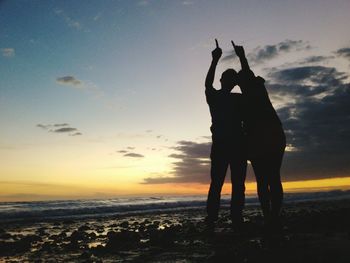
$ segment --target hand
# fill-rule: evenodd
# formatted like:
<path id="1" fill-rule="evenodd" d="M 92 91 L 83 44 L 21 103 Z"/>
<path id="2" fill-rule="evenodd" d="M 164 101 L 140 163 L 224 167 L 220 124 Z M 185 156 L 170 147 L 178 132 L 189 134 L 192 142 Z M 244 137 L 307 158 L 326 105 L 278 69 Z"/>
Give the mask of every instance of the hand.
<path id="1" fill-rule="evenodd" d="M 213 61 L 218 62 L 222 54 L 222 49 L 219 47 L 217 39 L 215 39 L 216 44 L 216 48 L 212 51 L 212 57 Z"/>
<path id="2" fill-rule="evenodd" d="M 234 48 L 236 55 L 240 58 L 244 58 L 245 56 L 245 52 L 243 46 L 239 46 L 235 45 L 235 44 L 232 40 L 231 42 Z"/>

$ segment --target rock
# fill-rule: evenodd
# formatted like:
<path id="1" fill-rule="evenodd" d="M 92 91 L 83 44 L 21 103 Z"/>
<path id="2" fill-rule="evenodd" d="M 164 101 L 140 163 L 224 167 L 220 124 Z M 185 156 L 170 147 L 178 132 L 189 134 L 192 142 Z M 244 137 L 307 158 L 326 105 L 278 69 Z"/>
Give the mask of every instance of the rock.
<path id="1" fill-rule="evenodd" d="M 9 239 L 13 238 L 14 237 L 10 234 L 5 232 L 6 233 L 1 233 L 0 235 L 0 239 L 6 239 L 4 240 Z"/>
<path id="2" fill-rule="evenodd" d="M 176 236 L 177 230 L 178 229 L 174 227 L 170 227 L 162 230 L 153 230 L 149 232 L 150 241 L 150 245 L 151 244 L 159 246 L 169 246 L 173 244 Z"/>
<path id="3" fill-rule="evenodd" d="M 88 234 L 89 238 L 91 239 L 95 239 L 97 236 L 95 232 L 92 232 Z"/>
<path id="4" fill-rule="evenodd" d="M 89 239 L 89 238 L 88 234 L 82 231 L 77 231 L 77 230 L 73 232 L 69 238 L 71 242 L 85 241 Z"/>
<path id="5" fill-rule="evenodd" d="M 128 228 L 129 224 L 128 221 L 124 221 L 119 225 L 124 228 Z"/>
<path id="6" fill-rule="evenodd" d="M 110 231 L 107 234 L 108 240 L 106 244 L 106 249 L 110 251 L 114 251 L 116 250 L 129 248 L 138 246 L 140 241 L 140 237 L 138 233 L 130 231 L 124 230 L 120 232 Z"/>
<path id="7" fill-rule="evenodd" d="M 36 232 L 41 236 L 43 236 L 47 234 L 46 232 L 46 228 L 44 227 L 40 227 L 42 228 L 38 228 Z"/>
<path id="8" fill-rule="evenodd" d="M 24 253 L 30 250 L 31 246 L 31 243 L 29 239 L 20 239 L 22 240 L 12 242 L 2 241 L 0 241 L 0 255 L 12 255 L 22 253 Z"/>
<path id="9" fill-rule="evenodd" d="M 32 243 L 37 242 L 41 242 L 42 240 L 42 238 L 40 236 L 36 235 L 28 235 L 24 237 L 20 240 L 23 242 L 27 242 L 31 244 Z"/>
<path id="10" fill-rule="evenodd" d="M 80 259 L 85 259 L 86 260 L 91 258 L 92 254 L 90 252 L 86 251 L 85 251 L 80 255 Z"/>
<path id="11" fill-rule="evenodd" d="M 87 225 L 84 225 L 80 227 L 79 226 L 78 231 L 84 231 L 92 229 Z"/>
<path id="12" fill-rule="evenodd" d="M 52 251 L 52 243 L 50 242 L 47 242 L 43 243 L 43 244 L 41 248 L 41 251 L 50 252 Z"/>

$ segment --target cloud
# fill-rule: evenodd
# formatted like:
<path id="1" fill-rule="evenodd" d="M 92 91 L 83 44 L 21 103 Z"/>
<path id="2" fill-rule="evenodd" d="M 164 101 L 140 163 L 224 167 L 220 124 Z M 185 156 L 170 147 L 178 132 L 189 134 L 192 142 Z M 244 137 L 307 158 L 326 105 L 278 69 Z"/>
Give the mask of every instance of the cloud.
<path id="1" fill-rule="evenodd" d="M 286 135 L 288 147 L 284 157 L 282 168 L 282 181 L 308 180 L 348 176 L 350 172 L 350 109 L 349 105 L 350 97 L 350 85 L 347 81 L 348 74 L 338 71 L 335 67 L 316 66 L 303 66 L 280 69 L 271 69 L 267 77 L 266 87 L 273 104 L 279 106 L 277 111 L 282 121 Z M 210 142 L 200 143 L 192 141 L 179 141 L 173 148 L 174 152 L 168 156 L 172 161 L 172 169 L 168 175 L 148 177 L 144 179 L 143 184 L 182 183 L 194 182 L 199 183 L 209 183 L 210 163 L 209 157 L 210 151 Z"/>
<path id="2" fill-rule="evenodd" d="M 172 148 L 178 153 L 176 153 L 169 155 L 170 158 L 174 158 L 176 160 L 172 163 L 173 169 L 169 176 L 153 177 L 145 178 L 143 183 L 148 184 L 173 183 L 187 183 L 191 182 L 208 183 L 209 181 L 210 161 L 209 159 L 211 142 L 199 143 L 191 141 L 179 141 L 175 147 Z"/>
<path id="3" fill-rule="evenodd" d="M 11 57 L 15 56 L 15 49 L 13 48 L 2 48 L 0 49 L 3 57 Z"/>
<path id="4" fill-rule="evenodd" d="M 35 126 L 43 129 L 47 130 L 53 125 L 51 125 L 38 124 Z"/>
<path id="5" fill-rule="evenodd" d="M 70 128 L 68 123 L 58 123 L 56 124 L 38 124 L 35 126 L 43 129 L 49 132 L 56 133 L 68 133 L 69 136 L 78 136 L 83 134 L 77 130 L 79 129 L 71 127 Z"/>
<path id="6" fill-rule="evenodd" d="M 144 157 L 144 155 L 136 153 L 131 153 L 133 152 L 124 154 L 125 157 L 142 158 Z"/>
<path id="7" fill-rule="evenodd" d="M 315 63 L 326 62 L 331 59 L 335 57 L 331 56 L 312 56 L 305 58 L 305 59 L 298 63 L 301 64 L 310 64 Z"/>
<path id="8" fill-rule="evenodd" d="M 268 45 L 262 46 L 264 47 L 259 46 L 251 52 L 247 54 L 248 61 L 254 64 L 259 64 L 275 58 L 281 55 L 292 51 L 296 51 L 307 50 L 311 48 L 309 44 L 302 40 L 291 40 L 287 39 L 287 40 L 280 42 L 276 44 Z M 237 57 L 232 49 L 232 52 L 225 56 L 222 60 L 224 61 L 231 60 Z"/>
<path id="9" fill-rule="evenodd" d="M 336 53 L 339 56 L 344 57 L 350 59 L 350 47 L 345 47 L 347 48 L 342 48 L 337 50 Z"/>
<path id="10" fill-rule="evenodd" d="M 327 85 L 331 88 L 333 86 L 339 85 L 341 82 L 347 78 L 347 76 L 345 73 L 339 72 L 333 67 L 316 66 L 305 66 L 301 67 L 295 67 L 279 70 L 273 70 L 267 75 L 275 82 L 285 84 L 304 84 L 323 85 Z"/>
<path id="11" fill-rule="evenodd" d="M 69 76 L 58 77 L 56 80 L 57 83 L 62 85 L 66 85 L 76 87 L 80 87 L 82 85 L 82 81 L 81 81 L 77 79 L 73 76 L 67 75 Z"/>
<path id="12" fill-rule="evenodd" d="M 61 123 L 63 124 L 53 124 L 54 127 L 60 127 L 69 126 L 69 124 L 65 123 Z"/>
<path id="13" fill-rule="evenodd" d="M 69 135 L 72 136 L 79 136 L 83 134 L 81 132 L 77 132 Z"/>
<path id="14" fill-rule="evenodd" d="M 60 128 L 52 130 L 50 131 L 53 132 L 60 133 L 64 133 L 76 131 L 78 130 L 75 128 L 67 127 L 63 127 L 65 128 Z"/>
<path id="15" fill-rule="evenodd" d="M 146 0 L 142 0 L 138 2 L 137 5 L 142 6 L 146 6 L 150 5 L 150 1 Z"/>
<path id="16" fill-rule="evenodd" d="M 62 10 L 61 9 L 57 9 L 53 12 L 58 16 L 63 19 L 63 20 L 66 24 L 68 26 L 77 30 L 83 29 L 79 21 L 73 19 L 69 16 Z"/>
<path id="17" fill-rule="evenodd" d="M 350 107 L 348 106 L 350 99 L 350 84 L 345 82 L 346 78 L 346 74 L 338 71 L 334 68 L 316 66 L 318 67 L 306 67 L 292 68 L 275 72 L 271 75 L 277 83 L 268 85 L 271 96 L 278 100 L 278 98 L 290 98 L 289 102 L 279 109 L 278 112 L 282 120 L 287 137 L 287 140 L 297 151 L 287 153 L 284 162 L 284 170 L 286 178 L 290 180 L 324 178 L 335 176 L 343 176 L 350 173 L 350 165 L 348 161 L 350 157 Z"/>
<path id="18" fill-rule="evenodd" d="M 102 16 L 102 12 L 100 12 L 96 14 L 93 18 L 94 22 L 95 21 L 101 20 L 100 19 Z"/>

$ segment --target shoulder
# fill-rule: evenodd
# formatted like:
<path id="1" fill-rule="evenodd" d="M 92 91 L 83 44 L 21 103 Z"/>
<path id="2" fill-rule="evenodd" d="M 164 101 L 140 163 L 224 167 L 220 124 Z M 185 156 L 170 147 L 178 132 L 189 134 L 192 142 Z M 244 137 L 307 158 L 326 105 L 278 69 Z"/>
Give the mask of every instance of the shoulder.
<path id="1" fill-rule="evenodd" d="M 264 84 L 265 83 L 265 79 L 260 76 L 258 76 L 255 78 L 256 82 L 258 82 L 260 84 Z"/>
<path id="2" fill-rule="evenodd" d="M 209 96 L 214 95 L 218 93 L 218 90 L 214 89 L 214 87 L 206 87 L 205 92 L 206 95 Z"/>
<path id="3" fill-rule="evenodd" d="M 249 77 L 250 78 L 255 77 L 255 75 L 253 71 L 249 69 L 243 69 L 238 72 L 238 73 L 240 77 L 247 77 L 245 78 Z"/>

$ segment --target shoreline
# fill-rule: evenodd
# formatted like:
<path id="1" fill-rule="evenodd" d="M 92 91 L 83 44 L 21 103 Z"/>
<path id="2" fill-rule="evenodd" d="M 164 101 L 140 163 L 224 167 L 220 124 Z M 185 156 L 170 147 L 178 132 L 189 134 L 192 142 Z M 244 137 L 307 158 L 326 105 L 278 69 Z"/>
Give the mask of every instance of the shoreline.
<path id="1" fill-rule="evenodd" d="M 332 262 L 349 262 L 350 230 L 350 199 L 341 200 L 311 201 L 284 204 L 283 216 L 284 230 L 282 234 L 271 239 L 266 236 L 259 206 L 248 206 L 244 212 L 245 222 L 243 231 L 237 231 L 233 229 L 229 218 L 229 208 L 223 207 L 220 212 L 220 217 L 213 232 L 207 232 L 204 222 L 205 212 L 204 208 L 184 209 L 175 211 L 147 212 L 130 215 L 110 216 L 86 219 L 52 220 L 39 222 L 13 223 L 0 223 L 0 261 L 61 262 L 209 262 L 226 262 L 224 258 L 230 258 L 238 262 L 264 262 L 258 259 L 284 258 L 284 262 L 319 262 L 328 258 Z"/>

